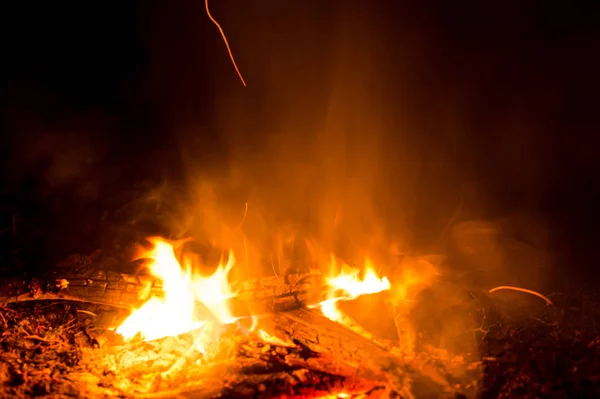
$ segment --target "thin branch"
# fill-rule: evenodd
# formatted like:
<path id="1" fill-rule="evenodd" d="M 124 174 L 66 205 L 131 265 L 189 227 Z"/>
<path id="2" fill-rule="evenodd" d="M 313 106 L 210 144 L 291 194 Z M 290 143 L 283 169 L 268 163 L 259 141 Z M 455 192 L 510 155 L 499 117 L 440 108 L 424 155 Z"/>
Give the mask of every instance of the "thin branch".
<path id="1" fill-rule="evenodd" d="M 34 340 L 37 341 L 44 342 L 48 343 L 49 341 L 48 340 L 37 335 L 26 335 L 25 334 L 24 339 Z"/>
<path id="2" fill-rule="evenodd" d="M 94 317 L 98 317 L 97 316 L 95 313 L 85 310 L 78 309 L 77 312 L 80 313 L 86 314 Z"/>

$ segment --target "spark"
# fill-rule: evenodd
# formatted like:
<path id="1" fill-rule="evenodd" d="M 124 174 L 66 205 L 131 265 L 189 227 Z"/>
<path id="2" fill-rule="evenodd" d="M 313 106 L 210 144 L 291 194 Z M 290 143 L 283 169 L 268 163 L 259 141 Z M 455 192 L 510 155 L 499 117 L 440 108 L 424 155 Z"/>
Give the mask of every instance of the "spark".
<path id="1" fill-rule="evenodd" d="M 489 294 L 500 290 L 510 290 L 522 292 L 530 294 L 538 297 L 542 299 L 546 302 L 547 305 L 554 305 L 552 301 L 548 298 L 542 294 L 535 291 L 523 288 L 512 286 L 500 286 L 489 290 Z"/>
<path id="2" fill-rule="evenodd" d="M 209 0 L 205 0 L 205 6 L 207 14 L 209 18 L 215 25 L 218 29 L 222 37 L 228 51 L 229 56 L 232 62 L 236 72 L 241 81 L 244 86 L 246 86 L 246 83 L 240 72 L 236 63 L 224 31 L 220 25 L 213 17 L 210 12 L 208 1 Z"/>
<path id="3" fill-rule="evenodd" d="M 241 228 L 246 219 L 248 211 L 248 202 L 245 202 L 245 204 L 244 213 L 241 221 L 238 225 L 238 229 L 242 229 Z"/>

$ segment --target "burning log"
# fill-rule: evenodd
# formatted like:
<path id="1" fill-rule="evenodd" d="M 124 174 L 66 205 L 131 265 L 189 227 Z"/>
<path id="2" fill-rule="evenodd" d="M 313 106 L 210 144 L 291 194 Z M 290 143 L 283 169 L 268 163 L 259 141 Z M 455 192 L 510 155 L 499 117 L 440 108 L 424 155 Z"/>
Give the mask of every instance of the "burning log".
<path id="1" fill-rule="evenodd" d="M 354 369 L 343 364 L 332 357 L 324 357 L 314 353 L 307 353 L 303 347 L 284 347 L 266 344 L 256 341 L 249 341 L 240 345 L 235 357 L 192 369 L 185 369 L 176 378 L 184 383 L 176 389 L 162 389 L 155 392 L 139 396 L 149 398 L 186 397 L 198 399 L 210 399 L 219 397 L 236 398 L 258 397 L 267 398 L 288 397 L 292 398 L 341 397 L 347 398 L 360 397 L 379 398 L 390 392 L 384 384 L 357 376 Z M 167 386 L 172 386 L 172 382 L 165 380 Z"/>
<path id="2" fill-rule="evenodd" d="M 108 346 L 87 356 L 86 372 L 94 377 L 97 386 L 111 386 L 125 394 L 137 397 L 173 390 L 189 392 L 200 398 L 292 395 L 296 397 L 314 397 L 319 391 L 338 392 L 344 396 L 386 393 L 411 399 L 416 386 L 427 387 L 426 395 L 440 398 L 452 393 L 449 382 L 441 375 L 414 366 L 415 360 L 370 337 L 366 330 L 356 331 L 331 320 L 343 322 L 335 305 L 340 300 L 352 300 L 363 294 L 373 294 L 389 289 L 389 281 L 376 275 L 372 267 L 368 267 L 363 279 L 358 278 L 358 269 L 344 265 L 339 276 L 324 282 L 320 274 L 288 274 L 282 282 L 275 276 L 235 282 L 228 281 L 227 275 L 236 262 L 233 254 L 209 276 L 193 274 L 186 258 L 181 261 L 177 258 L 172 244 L 159 238 L 148 239 L 155 246 L 144 255 L 153 261 L 150 271 L 154 277 L 138 276 L 92 269 L 91 265 L 52 278 L 23 281 L 8 285 L 2 297 L 5 302 L 46 299 L 64 299 L 135 309 L 122 323 L 111 323 L 123 344 Z M 118 374 L 114 381 L 98 381 L 98 375 Z M 306 304 L 322 306 L 323 314 L 305 308 Z M 243 322 L 252 319 L 252 328 L 243 327 Z M 225 345 L 224 341 L 235 341 L 236 345 Z M 257 352 L 251 343 L 260 342 Z M 168 349 L 161 348 L 162 343 L 167 343 Z"/>
<path id="3" fill-rule="evenodd" d="M 319 397 L 327 393 L 334 399 L 339 392 L 343 398 L 357 395 L 364 397 L 388 397 L 392 391 L 403 397 L 410 397 L 411 382 L 420 379 L 428 379 L 428 385 L 438 385 L 437 397 L 441 397 L 442 387 L 411 366 L 409 360 L 391 352 L 388 348 L 351 331 L 316 312 L 305 309 L 274 313 L 262 318 L 260 325 L 287 341 L 294 342 L 293 346 L 273 344 L 259 340 L 250 340 L 246 337 L 238 338 L 239 353 L 221 364 L 210 363 L 199 369 L 187 366 L 175 373 L 177 382 L 153 371 L 152 383 L 157 385 L 136 393 L 135 397 L 171 397 L 173 386 L 178 386 L 178 393 L 190 398 L 237 397 L 257 396 L 266 397 L 278 397 L 285 394 L 294 397 Z M 141 360 L 140 371 L 133 370 L 130 374 L 148 373 L 148 359 L 153 357 L 142 354 L 132 355 L 136 350 L 105 346 L 102 350 L 90 349 L 83 358 L 86 374 L 98 364 L 110 364 L 110 360 L 100 361 L 102 354 L 111 360 L 119 352 Z M 93 387 L 77 386 L 77 390 L 99 394 L 97 385 L 112 385 L 98 380 L 98 375 L 104 375 L 111 370 L 104 367 L 76 380 L 81 384 L 91 379 Z M 180 356 L 174 356 L 167 369 L 174 370 L 181 358 L 189 357 L 186 353 L 192 345 L 188 343 Z M 149 346 L 157 345 L 164 340 L 138 344 Z M 199 383 L 181 386 L 186 379 Z M 256 287 L 258 280 L 254 280 L 250 287 Z M 166 341 L 182 338 L 167 337 Z M 164 361 L 164 355 L 154 355 Z M 128 391 L 122 384 L 119 390 Z"/>
<path id="4" fill-rule="evenodd" d="M 161 280 L 149 276 L 138 276 L 122 273 L 87 268 L 79 271 L 46 278 L 22 279 L 0 279 L 0 303 L 8 303 L 37 300 L 65 300 L 78 301 L 113 307 L 129 309 L 138 308 L 150 295 L 163 296 Z M 232 308 L 243 314 L 250 306 L 254 312 L 261 312 L 279 311 L 297 308 L 309 303 L 318 302 L 325 291 L 321 276 L 317 274 L 303 273 L 301 274 L 289 274 L 281 278 L 274 276 L 231 282 L 231 289 L 238 294 L 230 300 Z"/>
<path id="5" fill-rule="evenodd" d="M 217 344 L 214 356 L 208 356 L 192 350 L 194 338 L 190 333 L 149 342 L 131 342 L 121 345 L 101 345 L 87 334 L 91 331 L 92 312 L 78 313 L 69 304 L 59 303 L 28 302 L 4 309 L 0 324 L 2 342 L 0 368 L 0 397 L 27 397 L 39 395 L 49 395 L 53 397 L 83 397 L 164 398 L 181 397 L 207 399 L 228 397 L 299 398 L 332 397 L 348 398 L 359 397 L 379 398 L 387 391 L 384 385 L 355 375 L 354 369 L 340 362 L 337 358 L 314 353 L 299 345 L 282 345 L 265 342 L 259 335 L 243 333 L 235 325 L 223 326 L 223 339 Z"/>
<path id="6" fill-rule="evenodd" d="M 434 370 L 423 371 L 415 368 L 411 359 L 393 351 L 386 347 L 328 319 L 319 313 L 306 309 L 297 309 L 290 311 L 277 313 L 268 319 L 271 328 L 278 336 L 283 335 L 315 352 L 329 354 L 345 364 L 355 369 L 355 375 L 359 376 L 368 380 L 375 380 L 390 387 L 401 396 L 411 397 L 415 390 L 415 383 L 427 389 L 432 397 L 453 397 L 449 382 Z"/>
<path id="7" fill-rule="evenodd" d="M 290 346 L 274 344 L 251 335 L 233 335 L 238 347 L 232 356 L 205 363 L 194 370 L 195 358 L 188 356 L 181 375 L 174 373 L 172 385 L 156 376 L 169 369 L 187 354 L 188 346 L 182 337 L 168 337 L 162 340 L 119 346 L 97 345 L 93 334 L 99 307 L 80 302 L 76 303 L 31 301 L 0 307 L 0 397 L 84 397 L 161 398 L 171 397 L 211 399 L 219 397 L 310 398 L 387 398 L 395 396 L 387 387 L 387 378 L 371 366 L 372 380 L 363 371 L 370 359 L 378 366 L 380 350 L 359 340 L 347 332 L 339 337 L 342 342 L 335 343 L 334 337 L 342 326 L 332 326 L 313 315 L 308 319 L 299 316 L 296 311 L 267 315 L 260 324 L 281 325 L 280 331 L 294 331 L 297 344 Z M 600 307 L 596 298 L 573 297 L 552 300 L 561 304 L 564 314 L 554 326 L 531 317 L 529 307 L 522 307 L 522 313 L 491 327 L 481 345 L 483 372 L 477 397 L 490 398 L 524 396 L 597 397 L 599 389 L 597 382 L 600 354 L 600 341 L 593 326 L 598 324 Z M 144 372 L 156 380 L 154 389 L 136 390 L 145 386 Z M 139 361 L 139 367 L 127 370 L 123 365 L 125 358 Z M 417 378 L 407 374 L 413 381 L 413 393 L 416 398 L 440 397 L 419 393 L 414 387 Z M 404 360 L 400 355 L 384 348 L 399 364 Z M 583 317 L 590 320 L 589 330 L 581 331 Z M 419 374 L 419 366 L 407 366 L 402 369 Z M 367 364 L 357 372 L 357 364 L 366 358 Z M 178 345 L 183 348 L 179 350 L 168 349 Z M 155 357 L 145 356 L 146 352 L 153 352 Z"/>

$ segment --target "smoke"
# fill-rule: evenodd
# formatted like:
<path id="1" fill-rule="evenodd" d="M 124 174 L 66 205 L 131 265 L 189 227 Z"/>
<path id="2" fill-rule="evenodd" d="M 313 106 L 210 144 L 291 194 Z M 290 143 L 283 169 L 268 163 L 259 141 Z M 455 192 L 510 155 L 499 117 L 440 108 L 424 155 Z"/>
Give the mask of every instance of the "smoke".
<path id="1" fill-rule="evenodd" d="M 540 120 L 529 114 L 544 107 L 543 103 L 524 112 L 519 103 L 498 89 L 490 75 L 495 72 L 483 48 L 471 53 L 468 47 L 446 50 L 463 36 L 438 14 L 418 7 L 399 6 L 390 14 L 380 2 L 305 2 L 290 4 L 272 1 L 253 3 L 222 1 L 211 4 L 212 13 L 226 32 L 233 54 L 249 86 L 240 85 L 219 32 L 209 20 L 202 5 L 191 2 L 156 8 L 149 24 L 151 61 L 150 86 L 172 136 L 179 146 L 178 156 L 184 166 L 183 180 L 167 184 L 180 187 L 163 190 L 163 204 L 173 209 L 167 227 L 174 237 L 193 235 L 209 247 L 238 248 L 260 268 L 274 263 L 284 251 L 299 252 L 306 238 L 314 244 L 309 251 L 334 252 L 351 263 L 360 263 L 365 254 L 389 264 L 399 254 L 424 255 L 433 253 L 447 256 L 447 261 L 439 266 L 442 272 L 455 276 L 469 273 L 464 270 L 482 267 L 490 281 L 512 277 L 521 282 L 546 274 L 533 267 L 508 271 L 505 251 L 531 252 L 548 250 L 547 238 L 541 246 L 522 241 L 514 229 L 540 231 L 547 228 L 540 214 L 534 224 L 506 216 L 513 214 L 527 214 L 538 205 L 545 179 L 546 153 L 528 155 L 540 145 L 535 135 L 524 134 L 529 130 L 540 130 Z M 478 255 L 466 255 L 465 247 L 472 247 Z M 466 64 L 478 71 L 476 76 L 467 72 Z M 555 97 L 547 92 L 546 105 Z M 485 105 L 478 98 L 490 99 Z"/>
<path id="2" fill-rule="evenodd" d="M 195 238 L 194 251 L 205 264 L 214 264 L 230 247 L 238 259 L 235 279 L 262 274 L 282 274 L 328 264 L 330 252 L 352 265 L 362 265 L 366 255 L 393 284 L 392 300 L 399 311 L 390 324 L 381 319 L 382 302 L 357 305 L 367 326 L 397 327 L 403 345 L 413 346 L 419 335 L 434 346 L 458 353 L 477 352 L 477 334 L 483 334 L 478 293 L 502 284 L 544 291 L 556 271 L 556 246 L 569 253 L 569 231 L 560 231 L 550 215 L 555 212 L 571 226 L 595 226 L 583 210 L 575 221 L 562 209 L 565 202 L 596 206 L 598 195 L 583 195 L 590 184 L 582 170 L 595 170 L 596 148 L 570 136 L 591 108 L 580 91 L 597 92 L 587 79 L 599 69 L 579 53 L 592 53 L 593 40 L 581 41 L 579 50 L 568 47 L 560 37 L 544 51 L 548 35 L 530 27 L 532 18 L 544 22 L 534 6 L 503 7 L 491 13 L 481 4 L 460 11 L 455 3 L 434 8 L 383 1 L 251 1 L 222 0 L 211 2 L 211 12 L 226 32 L 231 48 L 248 86 L 241 86 L 218 30 L 208 19 L 202 1 L 144 2 L 148 71 L 143 89 L 129 85 L 143 100 L 132 105 L 120 89 L 104 90 L 104 83 L 117 79 L 121 56 L 106 50 L 122 41 L 115 33 L 112 45 L 88 46 L 84 57 L 67 58 L 74 49 L 64 46 L 65 64 L 82 59 L 92 65 L 104 57 L 113 60 L 110 73 L 93 85 L 86 72 L 77 80 L 58 62 L 50 63 L 56 86 L 71 84 L 71 102 L 78 102 L 87 90 L 121 111 L 74 111 L 56 99 L 20 88 L 23 104 L 13 100 L 8 124 L 16 139 L 4 148 L 11 170 L 5 181 L 21 187 L 20 202 L 36 202 L 50 229 L 43 253 L 57 256 L 104 246 L 116 253 L 118 247 L 151 235 Z M 579 191 L 572 192 L 572 181 L 579 182 Z M 567 75 L 574 83 L 558 84 Z M 96 43 L 105 43 L 102 35 L 95 34 Z M 402 332 L 403 322 L 415 328 Z M 596 232 L 586 240 L 594 246 Z"/>
<path id="3" fill-rule="evenodd" d="M 12 146 L 10 164 L 14 169 L 9 177 L 14 180 L 39 179 L 40 190 L 48 195 L 67 186 L 74 186 L 76 192 L 83 200 L 97 198 L 98 193 L 97 180 L 91 178 L 94 173 L 94 169 L 105 155 L 107 146 L 101 140 L 102 128 L 98 126 L 103 122 L 101 117 L 87 115 L 80 118 L 74 118 L 58 123 L 54 126 L 47 124 L 30 129 L 19 125 L 20 132 Z M 99 131 L 96 135 L 90 134 L 91 126 Z M 81 119 L 89 121 L 81 123 Z"/>
<path id="4" fill-rule="evenodd" d="M 396 317 L 415 326 L 405 338 L 413 343 L 419 335 L 435 346 L 456 353 L 476 353 L 483 334 L 480 293 L 499 285 L 515 285 L 544 292 L 556 269 L 553 256 L 555 237 L 543 204 L 554 183 L 549 173 L 554 148 L 549 140 L 547 115 L 559 107 L 561 94 L 543 84 L 546 78 L 525 73 L 546 59 L 533 60 L 510 46 L 523 37 L 502 28 L 513 15 L 505 10 L 497 20 L 489 18 L 490 29 L 481 27 L 481 18 L 450 20 L 442 8 L 438 13 L 418 7 L 397 6 L 392 14 L 380 2 L 212 2 L 211 11 L 226 32 L 231 48 L 248 86 L 241 86 L 217 30 L 209 22 L 200 3 L 156 11 L 153 52 L 154 78 L 152 85 L 178 146 L 185 177 L 174 185 L 182 190 L 162 189 L 162 201 L 173 209 L 168 225 L 175 239 L 193 235 L 201 245 L 202 258 L 213 260 L 232 247 L 245 275 L 283 273 L 295 268 L 327 263 L 331 252 L 353 265 L 361 265 L 367 254 L 395 286 L 392 298 L 405 313 Z M 363 315 L 364 325 L 389 327 L 379 311 Z M 459 24 L 467 24 L 481 35 L 473 38 Z M 208 84 L 199 71 L 213 78 Z"/>
<path id="5" fill-rule="evenodd" d="M 227 60 L 217 61 L 224 51 L 209 56 L 216 66 L 213 73 L 227 83 L 216 88 L 210 114 L 203 112 L 210 122 L 204 122 L 197 132 L 187 126 L 181 140 L 191 186 L 208 184 L 230 194 L 228 205 L 221 196 L 219 203 L 221 208 L 229 206 L 239 221 L 247 202 L 249 211 L 244 226 L 258 235 L 257 241 L 268 241 L 282 229 L 301 236 L 313 237 L 332 250 L 348 252 L 347 256 L 355 256 L 351 252 L 374 240 L 386 227 L 382 219 L 395 209 L 408 209 L 411 195 L 411 170 L 401 184 L 390 181 L 389 164 L 397 155 L 403 164 L 410 167 L 411 152 L 399 145 L 393 157 L 385 153 L 393 131 L 386 101 L 384 61 L 385 47 L 380 45 L 380 33 L 373 27 L 378 25 L 354 7 L 339 8 L 336 3 L 317 6 L 307 1 L 293 6 L 268 1 L 256 4 L 214 5 L 214 12 L 228 33 L 234 54 L 249 83 L 247 89 L 240 86 Z M 221 159 L 213 157 L 211 166 L 205 160 L 199 165 L 197 154 L 206 152 L 207 139 L 197 139 L 194 135 L 205 135 L 210 126 L 219 133 Z M 201 202 L 208 207 L 212 200 L 203 196 Z M 211 37 L 217 37 L 217 32 L 201 31 Z"/>
<path id="6" fill-rule="evenodd" d="M 116 129 L 105 115 L 86 115 L 78 119 L 33 125 L 22 115 L 14 128 L 30 131 L 14 142 L 15 181 L 37 176 L 42 193 L 60 192 L 59 201 L 112 208 L 102 219 L 105 241 L 122 242 L 146 234 L 161 234 L 176 238 L 192 235 L 206 248 L 206 258 L 233 247 L 253 271 L 281 273 L 300 264 L 303 257 L 327 257 L 331 251 L 352 264 L 360 264 L 366 255 L 386 266 L 390 279 L 403 274 L 398 257 L 439 254 L 447 257 L 436 266 L 442 274 L 481 286 L 505 280 L 532 284 L 549 270 L 544 253 L 549 247 L 544 217 L 508 218 L 510 214 L 524 215 L 539 204 L 547 177 L 549 153 L 536 137 L 525 132 L 542 130 L 541 111 L 555 106 L 560 93 L 542 88 L 541 78 L 528 84 L 531 92 L 542 90 L 544 100 L 532 107 L 499 87 L 511 79 L 521 85 L 525 74 L 505 69 L 512 50 L 490 31 L 482 31 L 490 47 L 479 45 L 440 13 L 416 6 L 398 5 L 391 11 L 384 2 L 243 2 L 222 0 L 211 5 L 212 14 L 223 27 L 248 87 L 240 85 L 220 34 L 207 17 L 201 1 L 144 5 L 149 17 L 144 22 L 149 69 L 141 96 L 159 116 L 144 111 L 138 118 L 157 124 L 154 128 L 136 127 L 144 133 Z M 116 144 L 115 134 L 134 137 Z"/>
<path id="7" fill-rule="evenodd" d="M 4 201 L 12 203 L 16 210 L 16 238 L 20 247 L 27 248 L 31 255 L 22 260 L 27 268 L 45 268 L 70 253 L 92 249 L 98 232 L 98 222 L 101 212 L 103 196 L 114 175 L 110 163 L 105 162 L 109 147 L 106 137 L 114 129 L 112 117 L 100 112 L 87 111 L 76 113 L 48 115 L 44 108 L 60 107 L 54 98 L 39 95 L 36 91 L 20 87 L 19 95 L 35 99 L 26 103 L 13 102 L 10 109 L 5 111 L 6 131 L 14 133 L 11 140 L 6 142 L 4 159 L 5 171 L 3 177 Z"/>

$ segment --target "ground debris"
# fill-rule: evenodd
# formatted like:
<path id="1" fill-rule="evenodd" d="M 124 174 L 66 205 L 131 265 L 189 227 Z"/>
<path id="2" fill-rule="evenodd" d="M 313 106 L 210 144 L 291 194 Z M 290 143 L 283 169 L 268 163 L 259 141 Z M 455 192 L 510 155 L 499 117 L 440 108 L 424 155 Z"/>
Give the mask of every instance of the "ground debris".
<path id="1" fill-rule="evenodd" d="M 210 346 L 200 349 L 195 345 L 198 335 L 194 332 L 147 342 L 136 340 L 124 343 L 116 334 L 96 328 L 97 316 L 104 312 L 95 305 L 79 303 L 51 302 L 40 301 L 13 304 L 2 307 L 0 313 L 0 348 L 2 355 L 0 362 L 0 397 L 97 398 L 167 398 L 184 394 L 194 398 L 212 398 L 257 396 L 268 398 L 337 397 L 337 392 L 348 398 L 357 397 L 377 398 L 387 394 L 386 387 L 376 382 L 355 378 L 350 370 L 346 370 L 346 375 L 335 375 L 328 371 L 333 363 L 332 359 L 310 352 L 304 346 L 282 345 L 265 342 L 256 333 L 240 330 L 239 326 L 233 325 L 217 327 L 219 338 Z"/>
<path id="2" fill-rule="evenodd" d="M 506 398 L 521 397 L 526 398 L 549 397 L 573 398 L 580 397 L 600 397 L 600 332 L 596 327 L 600 321 L 600 305 L 595 294 L 577 292 L 567 296 L 562 294 L 552 297 L 555 306 L 544 306 L 536 311 L 515 301 L 510 302 L 511 312 L 506 312 L 499 304 L 498 309 L 504 316 L 496 318 L 496 322 L 490 326 L 480 346 L 483 371 L 483 380 L 480 387 L 480 398 Z"/>
<path id="3" fill-rule="evenodd" d="M 337 336 L 336 329 L 324 324 L 316 337 L 299 330 L 300 324 L 284 324 L 280 315 L 273 316 L 280 328 L 295 326 L 293 344 L 275 329 L 268 331 L 284 341 L 278 344 L 236 325 L 221 326 L 217 332 L 219 339 L 201 349 L 195 345 L 198 335 L 194 332 L 147 342 L 136 340 L 125 343 L 115 334 L 99 328 L 107 309 L 84 303 L 34 301 L 0 306 L 0 397 L 93 398 L 170 398 L 175 397 L 203 399 L 256 397 L 267 398 L 388 398 L 396 395 L 384 381 L 368 378 L 368 373 L 360 374 L 358 351 L 348 347 L 354 341 L 342 339 L 343 350 L 322 351 L 318 348 L 337 348 L 333 340 L 328 344 L 325 338 Z M 596 328 L 600 319 L 600 305 L 589 298 L 575 297 L 561 300 L 553 296 L 554 306 L 535 309 L 509 302 L 510 315 L 497 300 L 486 311 L 486 323 L 481 329 L 483 337 L 478 347 L 479 353 L 456 355 L 423 343 L 409 364 L 425 377 L 422 383 L 415 378 L 411 381 L 415 398 L 433 397 L 427 386 L 432 381 L 449 384 L 458 391 L 482 398 L 543 397 L 597 397 L 600 390 L 600 335 Z M 357 366 L 347 363 L 348 358 L 356 360 Z"/>
<path id="4" fill-rule="evenodd" d="M 78 304 L 37 302 L 16 306 L 0 306 L 0 349 L 2 353 L 0 360 L 0 397 L 30 397 L 50 395 L 63 395 L 68 396 L 74 394 L 69 376 L 70 371 L 80 363 L 83 355 L 83 348 L 94 345 L 94 339 L 89 332 L 94 327 L 91 315 L 77 313 Z"/>
<path id="5" fill-rule="evenodd" d="M 266 398 L 291 397 L 314 397 L 321 393 L 337 392 L 346 394 L 383 392 L 385 387 L 374 383 L 332 374 L 326 371 L 328 367 L 327 359 L 303 359 L 304 347 L 285 347 L 263 342 L 251 334 L 236 333 L 235 326 L 224 326 L 231 331 L 221 331 L 221 339 L 206 351 L 198 351 L 194 346 L 195 334 L 186 334 L 176 337 L 169 337 L 149 342 L 132 342 L 116 347 L 108 347 L 97 349 L 85 349 L 81 365 L 94 376 L 102 376 L 97 380 L 90 380 L 89 390 L 117 393 L 124 397 L 169 397 L 175 391 L 179 394 L 190 392 L 194 398 L 246 397 L 259 395 Z M 88 351 L 93 351 L 93 355 L 85 356 Z"/>

